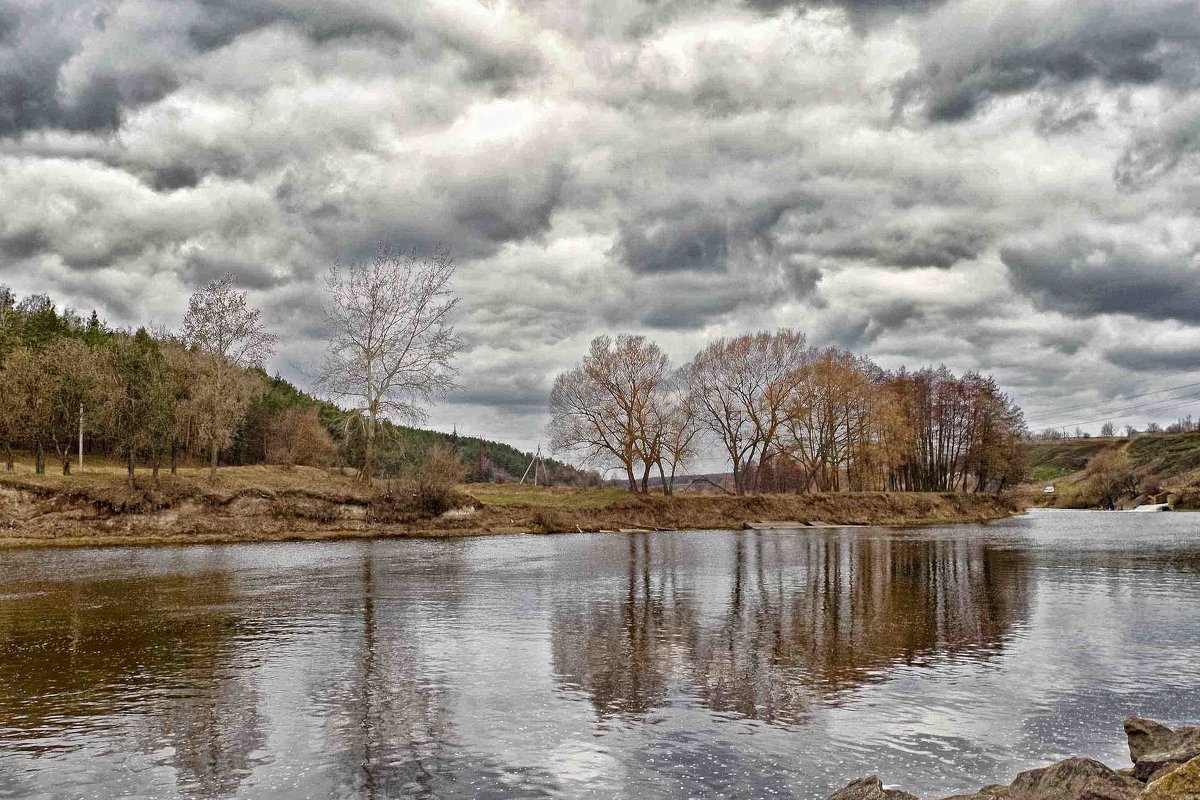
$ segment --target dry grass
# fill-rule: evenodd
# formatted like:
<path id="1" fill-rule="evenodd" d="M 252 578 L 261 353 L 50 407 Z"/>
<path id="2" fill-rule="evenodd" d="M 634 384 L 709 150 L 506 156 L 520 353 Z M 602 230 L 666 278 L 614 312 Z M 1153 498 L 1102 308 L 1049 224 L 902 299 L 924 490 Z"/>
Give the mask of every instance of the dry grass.
<path id="1" fill-rule="evenodd" d="M 241 542 L 372 537 L 442 537 L 506 533 L 668 528 L 691 529 L 739 528 L 757 520 L 789 520 L 843 524 L 899 525 L 996 519 L 1016 510 L 1009 502 L 987 495 L 900 494 L 878 493 L 738 497 L 683 492 L 673 497 L 632 495 L 620 488 L 579 489 L 514 485 L 469 484 L 452 493 L 454 506 L 474 505 L 476 510 L 436 516 L 405 499 L 408 489 L 390 495 L 359 484 L 352 475 L 303 467 L 256 466 L 219 468 L 217 483 L 209 483 L 207 469 L 199 465 L 184 466 L 174 478 L 163 471 L 156 483 L 147 471 L 138 473 L 137 488 L 129 488 L 122 465 L 92 461 L 78 474 L 34 476 L 30 460 L 24 459 L 15 473 L 0 473 L 0 546 L 22 546 Z"/>
<path id="2" fill-rule="evenodd" d="M 219 500 L 254 491 L 276 492 L 295 492 L 338 498 L 368 499 L 372 493 L 368 487 L 354 480 L 352 473 L 301 466 L 287 467 L 268 465 L 218 467 L 216 483 L 210 482 L 208 465 L 180 465 L 176 475 L 171 475 L 169 467 L 163 466 L 156 483 L 149 467 L 139 466 L 135 471 L 135 482 L 138 489 L 148 490 L 157 488 L 166 491 L 191 489 L 197 494 Z M 55 491 L 110 491 L 128 487 L 125 464 L 90 456 L 85 457 L 83 470 L 73 459 L 71 476 L 61 475 L 61 463 L 56 460 L 48 460 L 45 475 L 35 475 L 33 458 L 24 453 L 14 459 L 14 472 L 0 472 L 0 483 L 14 486 L 42 488 Z"/>
<path id="3" fill-rule="evenodd" d="M 506 484 L 470 484 L 462 487 L 463 491 L 480 502 L 490 506 L 574 509 L 590 509 L 601 508 L 629 497 L 629 492 L 623 488 L 611 487 L 583 489 L 579 488 L 537 486 L 510 483 Z"/>

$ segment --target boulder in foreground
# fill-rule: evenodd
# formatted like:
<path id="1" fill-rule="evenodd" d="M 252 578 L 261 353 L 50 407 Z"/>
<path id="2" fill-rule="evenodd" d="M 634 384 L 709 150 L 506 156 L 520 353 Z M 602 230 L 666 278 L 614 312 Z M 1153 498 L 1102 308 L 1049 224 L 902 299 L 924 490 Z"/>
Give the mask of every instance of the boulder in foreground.
<path id="1" fill-rule="evenodd" d="M 893 789 L 885 789 L 880 778 L 875 775 L 855 780 L 830 796 L 829 800 L 919 800 L 914 796 L 904 791 Z"/>
<path id="2" fill-rule="evenodd" d="M 1200 756 L 1200 726 L 1184 726 L 1174 730 L 1153 721 L 1131 716 L 1124 724 L 1129 744 L 1130 756 L 1134 764 L 1134 774 L 1139 781 L 1148 782 L 1164 776 L 1174 769 Z"/>
<path id="3" fill-rule="evenodd" d="M 1019 774 L 1010 787 L 1007 796 L 1011 800 L 1125 800 L 1133 800 L 1140 795 L 1143 786 L 1131 776 L 1116 771 L 1096 760 L 1076 757 L 1062 761 L 1048 767 L 1031 770 Z"/>
<path id="4" fill-rule="evenodd" d="M 1200 800 L 1200 756 L 1187 762 L 1182 766 L 1171 771 L 1164 776 L 1150 783 L 1141 796 L 1141 800 Z"/>
<path id="5" fill-rule="evenodd" d="M 1094 759 L 1078 757 L 1020 773 L 1010 785 L 990 785 L 972 794 L 954 795 L 943 800 L 1200 800 L 1200 726 L 1184 726 L 1175 730 L 1149 719 L 1130 717 L 1124 724 L 1134 768 L 1115 770 Z M 855 780 L 831 796 L 828 800 L 917 800 L 914 796 L 901 790 L 885 789 L 878 775 Z"/>

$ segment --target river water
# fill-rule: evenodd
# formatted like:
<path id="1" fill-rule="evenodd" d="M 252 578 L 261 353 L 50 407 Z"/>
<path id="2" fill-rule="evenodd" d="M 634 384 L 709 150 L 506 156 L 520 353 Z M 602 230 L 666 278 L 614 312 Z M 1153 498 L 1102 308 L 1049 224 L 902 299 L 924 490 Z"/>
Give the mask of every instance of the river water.
<path id="1" fill-rule="evenodd" d="M 0 552 L 0 797 L 560 798 L 820 798 L 852 777 L 875 772 L 929 799 L 1009 778 L 1022 769 L 1078 753 L 1126 765 L 1121 719 L 1132 712 L 1172 723 L 1200 720 L 1200 515 L 1039 512 L 998 523 L 909 530 L 874 529 L 527 536 L 431 541 L 391 541 Z"/>

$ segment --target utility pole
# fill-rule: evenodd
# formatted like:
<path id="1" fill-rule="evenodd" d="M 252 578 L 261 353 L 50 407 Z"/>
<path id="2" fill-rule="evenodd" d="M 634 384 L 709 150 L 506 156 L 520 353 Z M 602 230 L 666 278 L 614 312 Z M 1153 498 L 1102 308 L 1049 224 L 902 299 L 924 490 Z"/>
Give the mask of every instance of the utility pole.
<path id="1" fill-rule="evenodd" d="M 542 463 L 542 455 L 539 443 L 536 453 L 530 463 L 520 481 L 520 485 L 524 483 L 525 479 L 529 476 L 530 470 L 533 470 L 533 485 L 538 486 L 538 467 L 541 466 L 544 474 L 545 469 Z"/>

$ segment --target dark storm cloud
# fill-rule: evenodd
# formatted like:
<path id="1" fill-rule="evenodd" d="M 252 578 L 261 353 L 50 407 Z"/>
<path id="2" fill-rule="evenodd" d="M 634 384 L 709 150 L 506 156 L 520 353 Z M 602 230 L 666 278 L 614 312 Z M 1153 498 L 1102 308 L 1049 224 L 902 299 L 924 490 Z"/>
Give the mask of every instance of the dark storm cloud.
<path id="1" fill-rule="evenodd" d="M 1103 314 L 1126 314 L 1150 320 L 1176 320 L 1200 324 L 1200 250 L 1194 242 L 1148 243 L 1101 234 L 1077 235 L 1046 237 L 1008 245 L 1001 249 L 1001 257 L 1017 287 L 1037 299 L 1042 306 L 1076 316 Z"/>
<path id="2" fill-rule="evenodd" d="M 896 85 L 897 107 L 919 104 L 932 121 L 951 122 L 968 118 L 993 98 L 1044 89 L 1057 90 L 1092 79 L 1113 86 L 1138 86 L 1161 82 L 1183 91 L 1200 85 L 1196 64 L 1200 56 L 1200 17 L 1192 0 L 1150 0 L 1140 3 L 1126 3 L 1115 0 L 1086 0 L 1081 2 L 1052 4 L 1048 8 L 1003 4 L 985 9 L 979 4 L 962 3 L 948 7 L 930 28 L 923 43 L 922 66 Z"/>
<path id="3" fill-rule="evenodd" d="M 272 1 L 249 3 L 238 0 L 195 0 L 202 13 L 187 25 L 187 35 L 192 44 L 200 51 L 214 50 L 226 46 L 244 34 L 281 22 L 295 25 L 314 41 L 321 42 L 356 36 L 384 36 L 402 41 L 411 40 L 413 33 L 408 27 L 382 13 L 372 13 L 371 4 L 342 4 L 335 10 L 305 3 L 290 5 Z"/>
<path id="4" fill-rule="evenodd" d="M 1112 386 L 1192 367 L 1186 341 L 1200 326 L 1195 214 L 1200 127 L 1200 23 L 1192 1 L 1018 0 L 539 0 L 382 3 L 364 0 L 0 0 L 0 280 L 129 322 L 178 323 L 190 290 L 232 271 L 282 339 L 278 367 L 297 380 L 322 347 L 321 274 L 331 262 L 367 258 L 380 239 L 422 251 L 449 244 L 457 260 L 464 393 L 455 399 L 504 431 L 531 431 L 526 447 L 537 443 L 548 382 L 599 333 L 646 332 L 680 354 L 694 353 L 707 337 L 787 324 L 806 330 L 814 341 L 884 354 L 890 365 L 945 360 L 959 368 L 1001 369 L 1005 381 L 1032 395 L 1101 380 Z M 1118 349 L 1132 335 L 1167 344 L 1143 356 Z M 1044 367 L 1046 348 L 1070 355 L 1069 376 Z"/>
<path id="5" fill-rule="evenodd" d="M 143 57 L 139 51 L 147 47 L 137 36 L 146 30 L 124 24 L 99 5 L 72 0 L 56 3 L 45 0 L 16 8 L 0 9 L 1 26 L 8 34 L 0 38 L 0 137 L 45 128 L 60 128 L 77 131 L 113 131 L 119 126 L 123 111 L 162 99 L 180 84 L 168 57 L 158 51 Z M 95 48 L 91 57 L 86 47 Z"/>
<path id="6" fill-rule="evenodd" d="M 782 268 L 783 272 L 784 282 L 791 291 L 794 298 L 801 300 L 810 297 L 817 288 L 823 274 L 819 267 L 802 260 L 785 264 Z"/>
<path id="7" fill-rule="evenodd" d="M 1158 347 L 1150 345 L 1127 344 L 1108 349 L 1104 354 L 1106 359 L 1113 364 L 1122 368 L 1142 372 L 1171 371 L 1186 372 L 1200 369 L 1200 346 L 1186 347 Z"/>
<path id="8" fill-rule="evenodd" d="M 657 220 L 648 224 L 643 221 L 622 223 L 618 250 L 620 257 L 634 272 L 652 273 L 685 271 L 696 272 L 724 271 L 729 255 L 729 225 L 717 219 L 706 218 L 707 210 L 694 207 L 677 209 L 678 218 Z"/>
<path id="9" fill-rule="evenodd" d="M 861 351 L 876 343 L 886 333 L 902 328 L 912 321 L 920 320 L 926 312 L 915 301 L 907 300 L 896 300 L 884 304 L 881 308 L 855 310 L 845 315 L 826 329 L 825 334 L 829 343 L 836 346 L 857 351 Z"/>
<path id="10" fill-rule="evenodd" d="M 844 241 L 814 251 L 834 258 L 870 260 L 883 265 L 914 268 L 921 267 L 949 268 L 961 261 L 976 258 L 990 241 L 990 236 L 985 231 L 965 225 L 959 226 L 935 226 L 926 230 L 897 226 L 881 229 L 855 230 L 851 228 L 844 232 Z"/>
<path id="11" fill-rule="evenodd" d="M 562 200 L 567 177 L 560 165 L 549 163 L 542 168 L 515 175 L 506 175 L 490 180 L 475 180 L 457 185 L 448 193 L 454 221 L 476 237 L 496 243 L 527 238 L 543 232 L 550 226 L 551 216 Z"/>
<path id="12" fill-rule="evenodd" d="M 674 203 L 667 204 L 659 200 L 660 208 L 622 219 L 618 228 L 618 238 L 614 253 L 633 273 L 727 272 L 732 261 L 746 258 L 746 250 L 762 245 L 771 246 L 774 238 L 774 228 L 788 211 L 812 209 L 818 203 L 786 184 L 774 189 L 758 189 L 744 197 L 706 197 L 702 194 L 669 198 Z"/>
<path id="13" fill-rule="evenodd" d="M 473 374 L 471 378 L 455 396 L 455 402 L 461 404 L 470 404 L 526 412 L 537 412 L 544 408 L 551 387 L 549 382 L 530 375 L 515 374 L 509 371 L 494 371 Z"/>
<path id="14" fill-rule="evenodd" d="M 334 46 L 342 39 L 407 43 L 427 57 L 436 57 L 440 48 L 450 48 L 461 60 L 460 74 L 469 80 L 511 89 L 517 79 L 535 73 L 541 66 L 532 51 L 517 44 L 501 45 L 464 36 L 451 25 L 416 27 L 427 21 L 411 9 L 365 2 L 340 4 L 335 10 L 317 2 L 234 2 L 230 0 L 175 0 L 167 2 L 128 0 L 108 5 L 82 0 L 39 0 L 26 6 L 0 5 L 0 137 L 49 127 L 77 131 L 116 131 L 127 113 L 166 97 L 186 80 L 189 60 L 232 44 L 241 37 L 275 26 L 301 31 L 315 46 Z"/>

